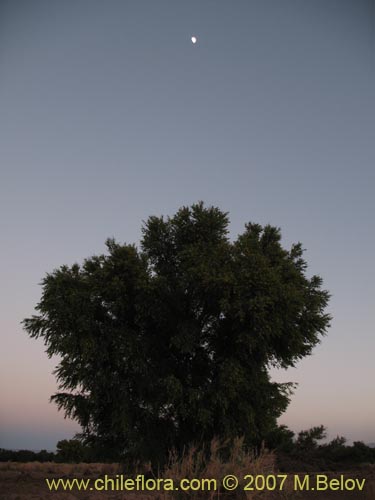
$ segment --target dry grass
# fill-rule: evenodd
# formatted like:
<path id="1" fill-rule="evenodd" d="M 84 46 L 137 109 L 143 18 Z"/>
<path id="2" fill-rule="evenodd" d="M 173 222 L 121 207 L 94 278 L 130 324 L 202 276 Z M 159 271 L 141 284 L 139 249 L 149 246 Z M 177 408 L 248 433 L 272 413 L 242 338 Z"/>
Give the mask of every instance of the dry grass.
<path id="1" fill-rule="evenodd" d="M 235 499 L 240 498 L 251 500 L 258 497 L 252 492 L 243 490 L 248 480 L 244 479 L 247 474 L 258 475 L 265 475 L 275 473 L 275 454 L 263 449 L 257 458 L 253 453 L 246 452 L 243 445 L 243 438 L 237 438 L 233 443 L 230 449 L 228 458 L 224 460 L 222 451 L 229 443 L 223 443 L 216 439 L 212 441 L 209 455 L 207 456 L 202 449 L 195 447 L 191 447 L 180 459 L 175 453 L 171 453 L 169 463 L 161 477 L 172 478 L 176 481 L 183 479 L 216 479 L 218 490 L 204 493 L 204 498 L 210 499 L 226 497 Z M 202 491 L 192 492 L 188 492 L 166 492 L 160 498 L 167 499 L 202 498 Z M 229 493 L 221 485 L 222 479 L 228 475 L 235 475 L 239 480 L 239 487 L 234 491 Z"/>
<path id="2" fill-rule="evenodd" d="M 84 476 L 101 476 L 106 474 L 111 475 L 121 474 L 122 469 L 121 465 L 117 464 L 92 463 L 66 464 L 51 462 L 29 462 L 25 463 L 13 462 L 0 462 L 0 472 L 5 471 L 15 471 L 21 474 L 41 473 L 44 475 L 53 475 L 57 477 L 74 477 L 75 475 Z"/>

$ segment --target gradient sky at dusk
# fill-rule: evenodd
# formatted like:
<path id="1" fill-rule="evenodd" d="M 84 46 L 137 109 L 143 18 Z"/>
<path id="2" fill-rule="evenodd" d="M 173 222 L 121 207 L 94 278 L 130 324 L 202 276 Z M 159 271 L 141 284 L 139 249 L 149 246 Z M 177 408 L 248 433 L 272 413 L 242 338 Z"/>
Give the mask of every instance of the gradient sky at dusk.
<path id="1" fill-rule="evenodd" d="M 72 437 L 79 428 L 47 401 L 56 388 L 52 371 L 58 360 L 47 358 L 42 342 L 29 339 L 19 322 L 31 314 L 41 295 L 40 282 L 46 272 L 103 251 L 106 237 L 115 237 L 119 242 L 139 243 L 142 222 L 150 215 L 172 215 L 180 206 L 203 200 L 230 213 L 232 238 L 250 221 L 281 226 L 284 246 L 302 241 L 310 274 L 319 273 L 332 296 L 329 309 L 334 318 L 328 335 L 310 357 L 288 371 L 272 372 L 277 380 L 299 382 L 290 407 L 280 421 L 296 431 L 320 424 L 327 425 L 331 439 L 340 433 L 352 440 L 375 442 L 375 351 L 374 330 L 375 268 L 374 264 L 375 160 L 375 1 L 369 0 L 1 0 L 0 5 L 0 310 L 0 448 L 54 449 L 57 440 Z M 196 34 L 199 43 L 193 45 L 189 37 Z"/>

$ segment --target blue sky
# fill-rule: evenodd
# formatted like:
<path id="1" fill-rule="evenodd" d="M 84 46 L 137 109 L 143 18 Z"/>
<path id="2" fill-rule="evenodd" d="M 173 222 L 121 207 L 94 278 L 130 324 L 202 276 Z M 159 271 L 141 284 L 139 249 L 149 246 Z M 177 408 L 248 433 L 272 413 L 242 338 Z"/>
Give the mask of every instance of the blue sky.
<path id="1" fill-rule="evenodd" d="M 331 437 L 342 434 L 353 440 L 375 441 L 374 280 L 375 102 L 375 12 L 373 0 L 234 0 L 147 0 L 63 0 L 5 1 L 0 3 L 0 254 L 1 300 L 0 331 L 3 346 L 0 356 L 0 447 L 54 448 L 57 440 L 71 437 L 78 429 L 75 423 L 66 420 L 48 400 L 56 388 L 52 371 L 58 360 L 48 360 L 41 342 L 28 339 L 19 322 L 31 314 L 42 293 L 39 284 L 45 273 L 63 264 L 70 264 L 102 251 L 107 236 L 122 242 L 139 242 L 142 222 L 150 215 L 171 215 L 182 205 L 202 200 L 230 213 L 232 238 L 242 231 L 246 221 L 281 226 L 284 246 L 302 241 L 310 274 L 319 273 L 332 296 L 329 309 L 334 318 L 328 335 L 310 357 L 286 372 L 272 372 L 276 380 L 299 382 L 291 406 L 281 420 L 295 431 L 324 423 Z M 189 40 L 193 34 L 199 38 L 195 46 Z"/>

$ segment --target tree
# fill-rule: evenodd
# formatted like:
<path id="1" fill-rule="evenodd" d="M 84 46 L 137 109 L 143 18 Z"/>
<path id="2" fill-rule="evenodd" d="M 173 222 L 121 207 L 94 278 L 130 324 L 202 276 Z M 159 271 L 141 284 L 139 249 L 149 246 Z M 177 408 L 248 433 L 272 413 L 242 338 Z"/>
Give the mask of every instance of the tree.
<path id="1" fill-rule="evenodd" d="M 274 427 L 265 437 L 265 443 L 268 449 L 275 450 L 279 452 L 287 453 L 291 453 L 294 449 L 295 445 L 294 440 L 294 432 L 290 430 L 287 426 L 283 425 L 279 425 Z"/>
<path id="2" fill-rule="evenodd" d="M 326 438 L 326 428 L 322 425 L 316 426 L 306 430 L 300 431 L 297 438 L 296 442 L 296 446 L 297 450 L 304 452 L 302 453 L 312 452 L 318 448 L 318 441 Z"/>
<path id="3" fill-rule="evenodd" d="M 69 463 L 71 462 L 76 463 L 87 461 L 88 457 L 88 452 L 87 448 L 83 445 L 81 441 L 77 439 L 73 439 L 67 440 L 59 440 L 56 446 L 57 451 L 55 460 L 58 462 Z"/>
<path id="4" fill-rule="evenodd" d="M 126 457 L 162 461 L 168 448 L 180 450 L 190 442 L 208 442 L 214 435 L 225 438 L 244 435 L 247 445 L 256 443 L 275 427 L 277 417 L 286 409 L 293 385 L 271 382 L 268 372 L 270 366 L 290 367 L 310 352 L 326 332 L 330 318 L 324 311 L 329 299 L 329 293 L 321 289 L 322 281 L 318 276 L 307 277 L 302 245 L 298 243 L 287 250 L 282 247 L 280 230 L 274 226 L 249 223 L 234 242 L 228 238 L 228 215 L 214 207 L 207 207 L 201 202 L 190 207 L 183 207 L 172 217 L 150 217 L 144 225 L 140 248 L 107 240 L 108 254 L 87 258 L 82 265 L 63 266 L 46 275 L 42 283 L 42 297 L 37 307 L 38 314 L 24 321 L 24 327 L 32 338 L 43 338 L 48 356 L 59 355 L 61 359 L 55 371 L 60 391 L 51 398 L 69 416 L 77 420 L 82 427 L 82 438 L 115 459 Z"/>

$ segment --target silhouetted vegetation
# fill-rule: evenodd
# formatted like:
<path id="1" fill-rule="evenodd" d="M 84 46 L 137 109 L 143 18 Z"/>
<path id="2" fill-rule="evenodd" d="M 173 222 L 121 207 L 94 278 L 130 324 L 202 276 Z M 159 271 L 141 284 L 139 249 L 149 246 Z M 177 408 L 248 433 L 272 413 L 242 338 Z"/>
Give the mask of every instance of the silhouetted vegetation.
<path id="1" fill-rule="evenodd" d="M 330 318 L 325 312 L 329 297 L 328 292 L 321 289 L 322 281 L 318 276 L 307 278 L 302 246 L 299 242 L 287 250 L 282 247 L 280 230 L 275 227 L 249 223 L 234 242 L 228 238 L 228 216 L 217 208 L 198 203 L 190 207 L 182 207 L 172 218 L 150 217 L 144 225 L 141 249 L 107 240 L 108 254 L 87 258 L 82 265 L 63 266 L 44 277 L 42 298 L 37 307 L 39 314 L 23 321 L 25 328 L 31 337 L 44 339 L 49 356 L 58 355 L 62 359 L 55 371 L 60 391 L 51 398 L 69 416 L 77 420 L 82 428 L 81 440 L 107 460 L 119 460 L 164 462 L 170 449 L 182 450 L 192 443 L 210 443 L 214 436 L 224 440 L 244 436 L 244 445 L 250 448 L 257 445 L 276 427 L 276 420 L 287 408 L 293 384 L 271 382 L 268 371 L 270 365 L 289 367 L 310 353 L 326 331 Z M 82 453 L 78 445 L 68 453 Z"/>
<path id="2" fill-rule="evenodd" d="M 355 442 L 351 445 L 346 445 L 346 438 L 338 436 L 324 445 L 317 442 L 325 438 L 326 431 L 323 425 L 299 432 L 297 436 L 285 426 L 280 426 L 271 432 L 267 438 L 265 445 L 272 452 L 274 451 L 279 466 L 282 471 L 321 470 L 334 470 L 353 467 L 359 465 L 375 463 L 375 449 L 359 441 Z M 84 444 L 76 439 L 58 441 L 56 452 L 21 450 L 16 451 L 0 449 L 0 462 L 45 462 L 68 463 L 105 463 L 100 451 Z M 240 457 L 260 456 L 265 456 L 264 447 L 256 454 L 247 450 L 242 440 L 236 439 L 226 445 L 220 444 L 218 440 L 213 440 L 205 453 L 204 447 L 188 447 L 182 460 L 192 460 L 192 453 L 197 454 L 202 462 L 219 460 L 223 465 L 235 461 L 234 453 L 238 452 Z M 175 449 L 169 456 L 173 458 L 174 467 L 178 467 L 179 459 Z M 171 467 L 170 459 L 166 468 Z"/>
<path id="3" fill-rule="evenodd" d="M 55 453 L 44 450 L 37 452 L 32 451 L 28 450 L 16 450 L 18 451 L 4 449 L 0 448 L 0 462 L 14 461 L 15 462 L 46 462 L 55 461 L 56 457 Z"/>
<path id="4" fill-rule="evenodd" d="M 326 431 L 325 427 L 321 425 L 307 430 L 300 431 L 297 436 L 285 426 L 280 427 L 269 435 L 266 442 L 268 447 L 276 450 L 281 468 L 290 471 L 291 469 L 300 470 L 303 465 L 308 469 L 316 469 L 321 470 L 334 469 L 367 463 L 375 463 L 375 448 L 370 447 L 359 441 L 353 443 L 353 445 L 347 445 L 344 437 L 338 436 L 329 442 L 322 444 L 318 442 L 326 438 Z"/>

